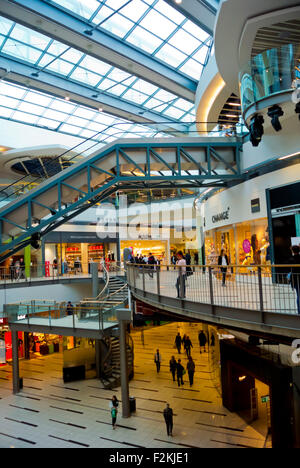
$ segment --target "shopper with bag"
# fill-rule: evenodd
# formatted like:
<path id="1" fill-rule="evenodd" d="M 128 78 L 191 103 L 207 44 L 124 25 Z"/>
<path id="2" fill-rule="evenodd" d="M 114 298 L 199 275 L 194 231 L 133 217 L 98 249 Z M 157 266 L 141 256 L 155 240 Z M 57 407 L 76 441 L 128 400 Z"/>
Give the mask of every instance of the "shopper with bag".
<path id="1" fill-rule="evenodd" d="M 118 400 L 116 396 L 113 396 L 111 401 L 110 402 L 109 406 L 110 406 L 111 413 L 112 419 L 112 425 L 113 429 L 116 429 L 116 425 L 118 409 L 119 404 Z"/>

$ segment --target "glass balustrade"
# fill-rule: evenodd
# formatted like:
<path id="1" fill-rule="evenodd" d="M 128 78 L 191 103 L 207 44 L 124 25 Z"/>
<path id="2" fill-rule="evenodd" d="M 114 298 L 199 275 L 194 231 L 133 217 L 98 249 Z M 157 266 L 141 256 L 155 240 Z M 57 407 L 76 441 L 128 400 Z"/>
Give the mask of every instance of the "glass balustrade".
<path id="1" fill-rule="evenodd" d="M 241 100 L 242 112 L 244 113 L 249 107 L 258 102 L 275 94 L 291 90 L 295 84 L 295 80 L 300 79 L 300 44 L 289 44 L 276 48 L 267 50 L 253 57 L 242 69 L 239 76 Z"/>

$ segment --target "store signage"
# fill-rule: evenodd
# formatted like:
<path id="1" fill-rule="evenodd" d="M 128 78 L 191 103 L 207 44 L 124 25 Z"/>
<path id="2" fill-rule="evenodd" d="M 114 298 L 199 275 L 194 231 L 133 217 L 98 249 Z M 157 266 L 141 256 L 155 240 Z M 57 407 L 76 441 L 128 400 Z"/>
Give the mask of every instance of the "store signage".
<path id="1" fill-rule="evenodd" d="M 251 212 L 254 213 L 260 212 L 260 199 L 259 198 L 251 200 Z"/>
<path id="2" fill-rule="evenodd" d="M 229 206 L 226 211 L 223 212 L 213 216 L 212 218 L 212 222 L 215 223 L 222 221 L 228 220 L 229 218 L 229 214 L 230 210 Z"/>
<path id="3" fill-rule="evenodd" d="M 267 396 L 262 396 L 261 399 L 262 403 L 268 403 L 270 398 L 269 395 L 265 395 Z"/>

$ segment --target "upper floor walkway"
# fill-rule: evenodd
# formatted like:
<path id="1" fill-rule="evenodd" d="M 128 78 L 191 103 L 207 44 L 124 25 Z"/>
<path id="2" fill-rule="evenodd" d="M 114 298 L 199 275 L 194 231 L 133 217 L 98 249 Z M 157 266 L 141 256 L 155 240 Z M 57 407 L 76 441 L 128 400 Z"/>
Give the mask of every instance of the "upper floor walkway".
<path id="1" fill-rule="evenodd" d="M 254 331 L 266 334 L 292 338 L 300 337 L 300 317 L 299 298 L 297 303 L 297 290 L 299 297 L 300 282 L 300 274 L 294 272 L 290 278 L 291 265 L 277 266 L 229 266 L 226 273 L 222 273 L 219 266 L 196 266 L 188 267 L 186 272 L 182 271 L 176 266 L 161 266 L 152 268 L 148 266 L 134 265 L 128 265 L 128 282 L 133 295 L 142 301 L 166 311 L 174 314 L 179 318 L 185 317 L 249 332 Z"/>

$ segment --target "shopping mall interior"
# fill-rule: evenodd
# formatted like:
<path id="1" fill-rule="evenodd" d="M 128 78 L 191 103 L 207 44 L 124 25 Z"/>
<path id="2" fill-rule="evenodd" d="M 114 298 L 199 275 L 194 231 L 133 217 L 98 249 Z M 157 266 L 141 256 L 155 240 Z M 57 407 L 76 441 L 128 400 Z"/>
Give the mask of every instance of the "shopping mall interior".
<path id="1" fill-rule="evenodd" d="M 295 0 L 53 0 L 0 0 L 0 448 L 72 448 L 189 450 L 203 448 L 300 448 L 300 4 Z"/>

